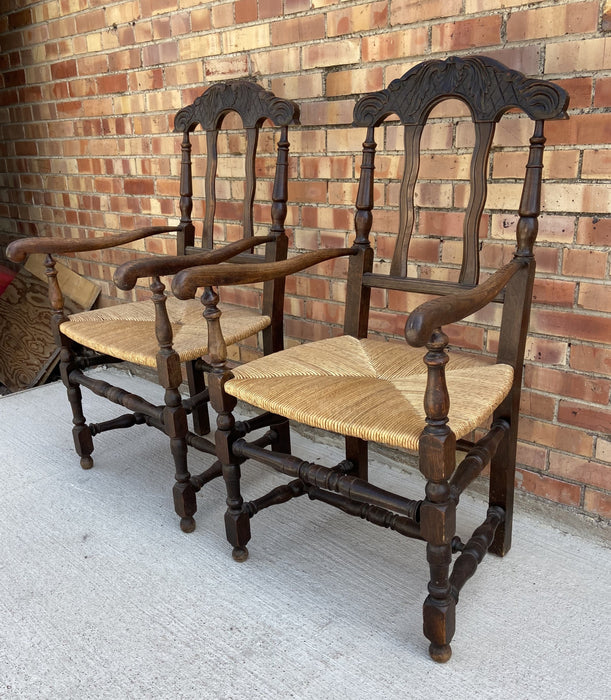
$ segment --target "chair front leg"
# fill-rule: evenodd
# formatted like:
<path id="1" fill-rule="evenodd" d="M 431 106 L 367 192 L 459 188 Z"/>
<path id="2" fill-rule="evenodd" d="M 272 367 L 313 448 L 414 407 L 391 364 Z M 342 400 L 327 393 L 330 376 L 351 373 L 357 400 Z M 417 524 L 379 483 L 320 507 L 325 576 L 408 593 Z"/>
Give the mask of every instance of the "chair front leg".
<path id="1" fill-rule="evenodd" d="M 49 301 L 53 312 L 51 320 L 51 325 L 53 336 L 60 353 L 60 375 L 66 389 L 73 416 L 73 427 L 72 431 L 76 451 L 80 458 L 80 464 L 83 469 L 89 469 L 93 467 L 93 460 L 91 456 L 94 448 L 91 430 L 86 423 L 82 407 L 82 397 L 80 386 L 70 379 L 70 374 L 75 367 L 75 354 L 73 350 L 74 344 L 71 340 L 62 334 L 60 330 L 61 324 L 68 321 L 64 308 L 64 298 L 57 278 L 56 263 L 52 256 L 48 254 L 45 259 L 45 271 L 48 281 L 48 291 Z"/>
<path id="2" fill-rule="evenodd" d="M 456 528 L 456 517 L 455 504 L 450 498 L 450 489 L 448 481 L 454 470 L 456 444 L 455 437 L 448 425 L 449 397 L 445 381 L 445 365 L 448 359 L 445 349 L 448 339 L 440 330 L 435 332 L 427 345 L 428 351 L 425 357 L 428 373 L 424 404 L 426 415 L 426 425 L 419 441 L 419 468 L 426 478 L 425 499 L 420 509 L 421 534 L 427 542 L 427 558 L 430 570 L 429 593 L 423 607 L 424 633 L 431 643 L 429 649 L 430 657 L 437 662 L 447 662 L 451 656 L 450 642 L 455 631 L 455 600 L 452 594 L 449 576 L 452 557 L 452 541 Z"/>
<path id="3" fill-rule="evenodd" d="M 175 466 L 175 484 L 173 490 L 174 503 L 176 512 L 181 518 L 180 523 L 181 530 L 188 533 L 195 529 L 195 521 L 193 517 L 197 509 L 195 488 L 192 482 L 187 463 L 187 440 L 188 426 L 186 410 L 183 405 L 179 389 L 182 379 L 180 358 L 172 347 L 173 335 L 166 307 L 165 287 L 158 277 L 154 277 L 150 287 L 153 294 L 152 298 L 155 305 L 156 317 L 155 329 L 159 347 L 156 359 L 159 382 L 165 389 L 163 418 L 165 431 L 170 439 L 170 447 Z"/>
<path id="4" fill-rule="evenodd" d="M 70 374 L 74 366 L 74 354 L 71 341 L 56 330 L 56 334 L 59 338 L 60 346 L 60 375 L 65 386 L 73 417 L 73 425 L 72 432 L 76 451 L 80 458 L 80 464 L 83 469 L 89 469 L 93 467 L 94 463 L 91 455 L 94 449 L 92 434 L 90 428 L 86 423 L 82 406 L 82 393 L 79 385 L 70 379 Z"/>
<path id="5" fill-rule="evenodd" d="M 246 545 L 250 539 L 250 517 L 244 509 L 240 488 L 241 469 L 240 464 L 244 460 L 233 454 L 232 444 L 240 435 L 235 429 L 235 419 L 232 412 L 238 401 L 225 391 L 225 383 L 233 376 L 226 366 L 227 354 L 226 344 L 220 326 L 221 311 L 217 307 L 219 296 L 211 287 L 207 287 L 202 295 L 203 313 L 208 325 L 208 336 L 211 370 L 208 379 L 208 384 L 211 407 L 217 412 L 217 427 L 215 438 L 217 459 L 221 462 L 223 476 L 226 486 L 226 497 L 227 509 L 225 516 L 226 537 L 233 548 L 232 553 L 234 560 L 241 562 L 246 560 L 248 556 Z"/>

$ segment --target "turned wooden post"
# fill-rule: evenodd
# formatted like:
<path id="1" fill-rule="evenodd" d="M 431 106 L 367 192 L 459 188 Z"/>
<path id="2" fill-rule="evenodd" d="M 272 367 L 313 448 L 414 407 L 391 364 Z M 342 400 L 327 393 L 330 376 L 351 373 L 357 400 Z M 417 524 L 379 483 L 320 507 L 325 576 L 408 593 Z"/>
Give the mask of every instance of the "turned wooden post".
<path id="1" fill-rule="evenodd" d="M 288 157 L 290 144 L 288 140 L 288 126 L 283 126 L 280 133 L 280 137 L 277 147 L 277 159 L 272 196 L 270 233 L 275 239 L 266 245 L 265 254 L 265 262 L 271 262 L 286 259 L 288 247 L 288 238 L 285 231 L 285 223 L 287 214 L 288 186 Z M 262 331 L 263 349 L 265 355 L 282 350 L 284 346 L 283 303 L 285 288 L 285 277 L 279 277 L 268 284 L 264 285 L 261 313 L 271 318 L 271 324 Z"/>
<path id="2" fill-rule="evenodd" d="M 86 423 L 82 407 L 82 394 L 79 385 L 70 380 L 70 373 L 75 367 L 71 340 L 60 333 L 60 325 L 69 320 L 65 312 L 63 295 L 57 279 L 56 263 L 51 254 L 47 254 L 45 260 L 45 273 L 48 279 L 48 294 L 52 310 L 51 326 L 55 341 L 60 350 L 60 375 L 65 386 L 73 417 L 73 426 L 72 433 L 76 452 L 80 458 L 80 464 L 83 469 L 90 469 L 93 465 L 92 453 L 94 448 L 91 430 Z"/>
<path id="3" fill-rule="evenodd" d="M 204 309 L 203 314 L 208 326 L 208 342 L 211 371 L 208 382 L 211 405 L 217 413 L 217 429 L 215 434 L 216 454 L 222 465 L 222 472 L 227 491 L 225 520 L 226 536 L 233 548 L 232 555 L 236 561 L 245 561 L 249 555 L 246 545 L 250 538 L 250 518 L 243 506 L 244 502 L 240 492 L 241 462 L 233 453 L 232 445 L 239 435 L 235 429 L 235 419 L 232 413 L 238 400 L 224 392 L 224 385 L 233 376 L 226 366 L 227 349 L 220 325 L 221 312 L 218 308 L 219 297 L 212 287 L 206 287 L 201 298 Z"/>
<path id="4" fill-rule="evenodd" d="M 449 338 L 438 328 L 432 335 L 424 360 L 428 368 L 427 384 L 424 401 L 426 424 L 419 441 L 419 468 L 426 479 L 425 498 L 420 510 L 421 534 L 427 542 L 427 558 L 430 570 L 429 594 L 423 606 L 424 634 L 430 641 L 429 653 L 435 661 L 446 662 L 451 656 L 450 642 L 453 636 L 455 627 L 455 602 L 451 594 L 449 575 L 452 553 L 451 541 L 455 533 L 455 503 L 451 500 L 448 480 L 454 471 L 456 438 L 448 425 L 449 398 L 445 378 L 445 366 L 449 359 L 445 350 Z"/>
<path id="5" fill-rule="evenodd" d="M 152 299 L 155 305 L 155 330 L 159 348 L 156 358 L 159 381 L 165 390 L 164 398 L 165 404 L 163 413 L 164 429 L 170 440 L 170 446 L 175 466 L 175 476 L 176 482 L 173 489 L 175 511 L 181 517 L 180 526 L 184 532 L 192 532 L 195 527 L 194 515 L 197 509 L 195 488 L 191 482 L 187 464 L 187 443 L 186 438 L 188 430 L 187 417 L 178 388 L 182 381 L 181 364 L 178 354 L 172 347 L 173 334 L 166 307 L 165 287 L 158 276 L 154 276 L 149 287 L 153 293 Z"/>

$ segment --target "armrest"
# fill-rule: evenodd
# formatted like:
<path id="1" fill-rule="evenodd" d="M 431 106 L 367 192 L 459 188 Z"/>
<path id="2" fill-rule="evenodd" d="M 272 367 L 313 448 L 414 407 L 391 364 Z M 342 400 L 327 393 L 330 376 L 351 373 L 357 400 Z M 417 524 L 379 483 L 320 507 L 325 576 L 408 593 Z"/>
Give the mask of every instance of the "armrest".
<path id="1" fill-rule="evenodd" d="M 495 298 L 506 285 L 516 272 L 524 266 L 524 261 L 514 259 L 496 272 L 483 283 L 473 288 L 450 295 L 435 298 L 422 304 L 412 311 L 406 323 L 405 330 L 405 336 L 408 343 L 415 347 L 424 346 L 429 340 L 434 330 L 444 325 L 459 321 L 483 307 Z"/>
<path id="2" fill-rule="evenodd" d="M 129 290 L 133 288 L 139 278 L 144 277 L 172 275 L 187 268 L 223 262 L 255 246 L 275 240 L 272 236 L 259 236 L 239 240 L 212 251 L 204 251 L 198 254 L 189 255 L 156 257 L 142 260 L 126 262 L 117 269 L 114 276 L 114 281 L 117 287 L 123 290 Z"/>
<path id="3" fill-rule="evenodd" d="M 99 250 L 122 245 L 156 234 L 180 231 L 180 227 L 158 226 L 160 227 L 147 227 L 130 232 L 101 237 L 84 239 L 64 239 L 52 237 L 34 237 L 16 240 L 8 245 L 6 251 L 7 257 L 14 262 L 23 262 L 28 254 L 34 253 L 51 254 L 58 254 Z"/>
<path id="4" fill-rule="evenodd" d="M 184 299 L 194 298 L 197 288 L 203 287 L 246 284 L 271 280 L 284 277 L 325 261 L 347 255 L 353 255 L 359 251 L 352 248 L 334 248 L 302 254 L 283 261 L 255 264 L 227 265 L 212 265 L 180 271 L 174 278 L 172 285 L 172 291 L 177 298 Z"/>

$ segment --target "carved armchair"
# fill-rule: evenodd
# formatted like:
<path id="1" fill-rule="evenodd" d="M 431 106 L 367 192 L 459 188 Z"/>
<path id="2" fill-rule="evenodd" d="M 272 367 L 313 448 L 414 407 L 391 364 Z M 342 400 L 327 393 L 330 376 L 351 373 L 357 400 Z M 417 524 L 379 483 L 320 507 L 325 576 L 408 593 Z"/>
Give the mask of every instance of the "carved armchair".
<path id="1" fill-rule="evenodd" d="M 191 105 L 180 110 L 175 116 L 175 131 L 182 134 L 180 174 L 180 221 L 178 225 L 146 228 L 132 232 L 75 240 L 39 237 L 18 240 L 8 245 L 7 256 L 18 263 L 31 253 L 45 253 L 55 339 L 60 349 L 60 371 L 72 409 L 74 444 L 84 470 L 92 467 L 93 437 L 105 431 L 145 424 L 159 429 L 168 435 L 176 473 L 174 501 L 183 531 L 190 532 L 195 528 L 196 491 L 221 473 L 217 463 L 200 475 L 191 475 L 187 463 L 187 447 L 214 454 L 214 445 L 202 436 L 209 432 L 208 405 L 209 396 L 204 377 L 209 368 L 203 358 L 208 354 L 207 330 L 199 301 L 181 302 L 166 294 L 161 278 L 196 265 L 225 262 L 233 263 L 278 261 L 286 258 L 287 240 L 284 225 L 287 212 L 288 126 L 299 121 L 299 107 L 293 102 L 278 98 L 251 81 L 240 80 L 212 85 Z M 150 278 L 151 299 L 68 316 L 54 266 L 53 255 L 101 250 L 121 246 L 157 234 L 176 233 L 178 255 L 130 261 L 121 278 L 121 289 L 131 290 L 141 278 Z M 228 114 L 235 113 L 241 118 L 244 176 L 241 185 L 244 193 L 240 216 L 241 238 L 221 247 L 215 247 L 215 226 L 219 226 L 217 212 L 217 167 L 219 163 L 219 133 Z M 223 331 L 231 344 L 262 331 L 264 352 L 280 351 L 283 341 L 283 279 L 264 284 L 260 309 L 225 306 Z M 157 370 L 160 385 L 165 389 L 163 405 L 155 405 L 85 373 L 86 368 L 117 361 L 126 361 Z M 269 219 L 264 235 L 256 235 L 254 210 L 258 163 L 257 145 L 261 126 L 269 120 L 279 133 Z M 193 220 L 192 134 L 199 125 L 205 132 L 206 143 L 205 212 L 200 244 L 196 244 L 196 224 Z M 129 413 L 101 423 L 87 423 L 81 405 L 81 386 L 127 409 Z M 179 392 L 184 364 L 190 395 L 184 400 Z M 188 429 L 187 415 L 192 417 L 192 430 Z"/>
<path id="2" fill-rule="evenodd" d="M 213 407 L 218 413 L 216 448 L 227 487 L 226 533 L 236 560 L 246 559 L 251 518 L 262 509 L 305 494 L 372 523 L 424 541 L 431 578 L 423 608 L 424 634 L 430 641 L 429 653 L 436 662 L 449 660 L 459 593 L 488 550 L 503 556 L 510 548 L 516 447 L 523 362 L 535 266 L 533 247 L 538 230 L 545 120 L 565 118 L 568 98 L 564 90 L 549 82 L 530 79 L 485 56 L 428 61 L 415 67 L 382 91 L 366 95 L 355 105 L 354 125 L 366 129 L 355 217 L 356 238 L 351 248 L 319 251 L 277 263 L 237 268 L 216 265 L 181 271 L 172 281 L 176 297 L 190 300 L 199 286 L 208 288 L 203 300 L 209 327 L 211 365 L 210 387 Z M 349 256 L 344 335 L 293 347 L 229 370 L 214 287 L 283 277 L 315 263 L 342 256 Z M 420 161 L 419 150 L 423 128 L 432 109 L 448 97 L 466 103 L 473 120 L 475 143 L 470 163 L 471 187 L 464 218 L 462 262 L 458 281 L 410 276 L 409 253 L 416 213 L 414 198 Z M 488 163 L 495 126 L 506 112 L 517 107 L 534 122 L 519 208 L 514 258 L 483 281 L 479 281 L 479 226 L 486 200 Z M 375 132 L 392 114 L 400 118 L 406 155 L 400 187 L 400 217 L 390 270 L 376 269 L 370 237 L 374 211 Z M 413 499 L 378 488 L 368 479 L 367 446 L 370 441 L 418 452 L 419 468 L 426 481 L 423 498 Z M 443 329 L 490 304 L 502 306 L 497 356 L 491 364 L 484 356 L 447 353 L 448 337 Z M 346 459 L 334 467 L 310 463 L 272 446 L 280 429 L 285 432 L 287 419 L 337 434 L 345 438 Z M 405 324 L 406 345 L 368 335 L 370 297 L 373 289 L 433 296 L 410 313 Z M 489 508 L 482 523 L 464 543 L 456 534 L 456 509 L 462 492 L 490 464 Z M 240 490 L 240 469 L 247 460 L 271 467 L 293 480 L 254 501 L 245 501 Z M 238 399 L 265 411 L 252 420 L 236 422 L 232 413 Z M 266 427 L 268 432 L 253 440 L 246 440 L 249 432 Z M 475 441 L 467 439 L 482 425 L 483 435 Z M 467 452 L 457 467 L 456 450 Z"/>

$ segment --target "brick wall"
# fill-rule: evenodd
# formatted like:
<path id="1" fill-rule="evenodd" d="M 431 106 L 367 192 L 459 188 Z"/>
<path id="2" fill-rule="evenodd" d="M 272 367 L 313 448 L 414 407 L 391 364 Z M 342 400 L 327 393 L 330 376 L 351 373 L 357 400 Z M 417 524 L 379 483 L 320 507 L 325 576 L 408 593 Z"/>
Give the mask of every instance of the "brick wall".
<path id="1" fill-rule="evenodd" d="M 571 94 L 571 121 L 549 124 L 544 207 L 538 249 L 538 275 L 528 348 L 519 457 L 519 488 L 594 516 L 610 517 L 611 425 L 611 296 L 609 292 L 610 195 L 611 3 L 601 0 L 346 0 L 245 0 L 206 2 L 195 0 L 8 0 L 0 17 L 0 234 L 5 241 L 17 235 L 86 236 L 164 222 L 177 216 L 178 139 L 170 134 L 174 112 L 213 81 L 251 75 L 283 97 L 298 99 L 302 106 L 302 126 L 292 131 L 292 178 L 289 219 L 292 248 L 299 251 L 349 241 L 362 133 L 349 127 L 355 95 L 382 87 L 423 58 L 478 52 L 490 55 L 532 76 L 545 76 L 562 84 Z M 428 136 L 420 190 L 420 228 L 432 231 L 433 239 L 415 237 L 416 255 L 422 274 L 454 274 L 460 242 L 455 235 L 465 199 L 464 156 L 450 154 L 450 145 L 467 145 L 471 136 L 458 108 L 439 112 Z M 524 164 L 524 121 L 511 117 L 496 139 L 510 151 L 495 154 L 488 210 L 482 231 L 483 265 L 487 270 L 511 254 L 516 190 L 512 179 L 519 176 Z M 289 281 L 286 326 L 291 343 L 341 332 L 344 263 L 326 264 Z M 374 227 L 378 265 L 383 263 L 396 222 L 397 128 L 390 124 L 382 140 Z M 134 254 L 174 252 L 171 236 L 139 243 L 128 250 L 70 258 L 73 269 L 103 284 L 103 305 L 121 298 L 110 282 L 116 265 Z M 496 334 L 483 328 L 495 311 L 474 316 L 468 325 L 450 329 L 452 344 L 492 353 Z M 375 297 L 373 331 L 402 335 L 406 303 L 391 293 Z M 236 300 L 253 304 L 258 290 L 234 291 Z M 228 240 L 236 234 L 230 220 L 220 231 Z M 228 172 L 226 198 L 237 194 Z M 243 358 L 257 350 L 245 347 Z"/>

